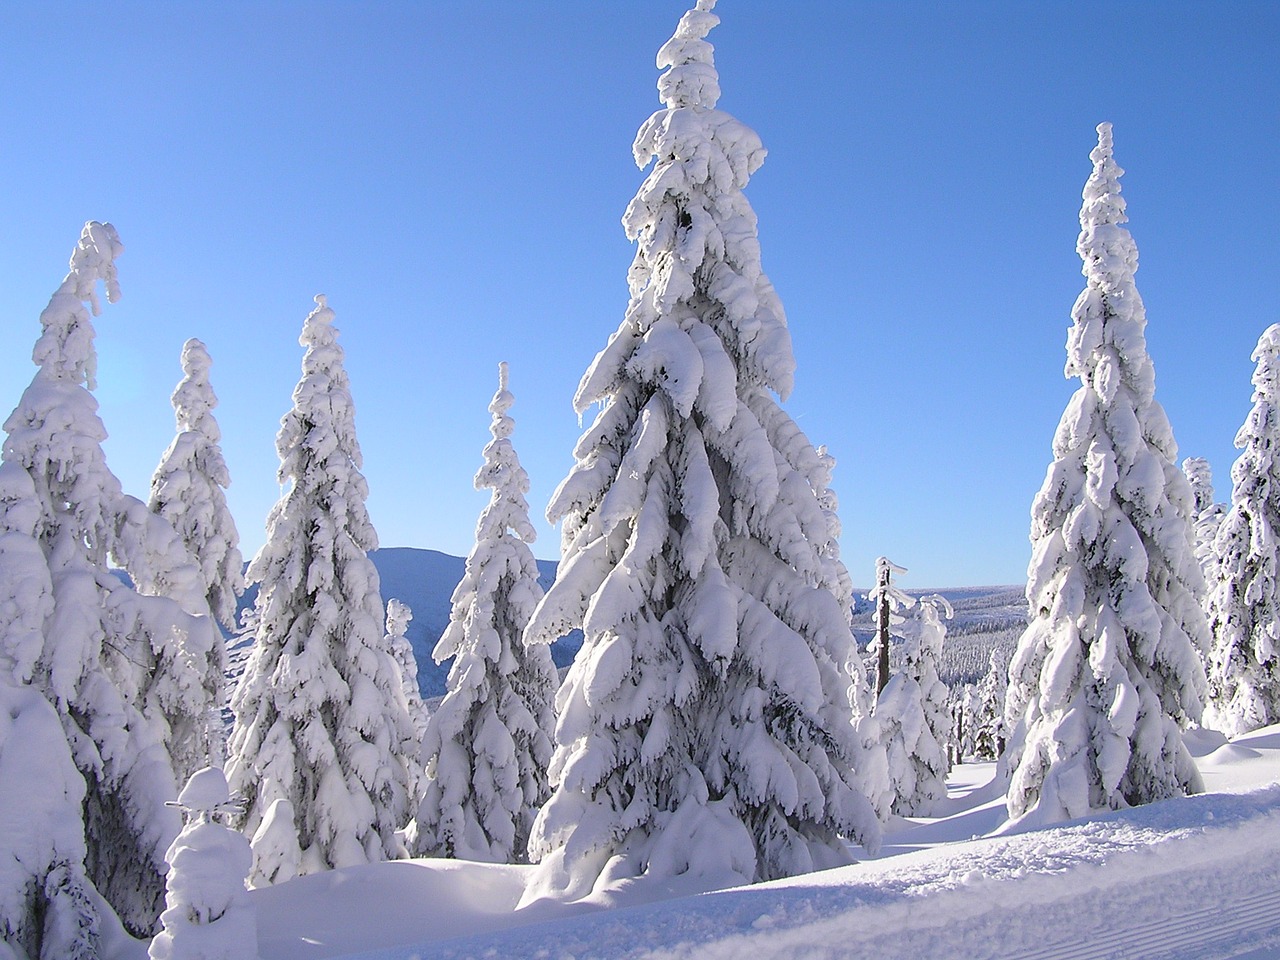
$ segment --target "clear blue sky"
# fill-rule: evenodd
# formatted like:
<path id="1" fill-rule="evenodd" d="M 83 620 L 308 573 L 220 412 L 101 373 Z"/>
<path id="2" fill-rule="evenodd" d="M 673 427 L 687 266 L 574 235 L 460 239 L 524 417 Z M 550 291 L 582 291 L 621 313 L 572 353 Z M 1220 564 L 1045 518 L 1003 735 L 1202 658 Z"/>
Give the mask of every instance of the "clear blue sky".
<path id="1" fill-rule="evenodd" d="M 373 517 L 383 543 L 467 553 L 484 496 L 473 489 L 500 359 L 511 362 L 517 449 L 531 477 L 538 556 L 556 558 L 560 539 L 540 515 L 569 466 L 579 427 L 570 402 L 580 376 L 623 316 L 631 251 L 618 220 L 642 179 L 629 154 L 636 127 L 657 107 L 655 55 L 688 4 L 685 0 L 534 2 L 268 3 L 11 3 L 0 6 L 0 407 L 7 414 L 30 379 L 37 322 L 86 218 L 112 220 L 128 248 L 119 264 L 124 299 L 98 318 L 99 391 L 109 463 L 129 492 L 145 497 L 151 472 L 174 431 L 170 403 L 182 341 L 197 335 L 210 347 L 234 511 L 247 555 L 262 545 L 264 516 L 278 496 L 274 436 L 299 374 L 298 332 L 317 292 L 328 294 L 348 356 Z M 1052 433 L 1073 386 L 1061 376 L 1070 307 L 1083 283 L 1074 249 L 1080 196 L 1098 121 L 1112 120 L 1135 239 L 1158 387 L 1182 453 L 1211 459 L 1219 500 L 1229 497 L 1233 435 L 1249 409 L 1250 351 L 1263 328 L 1280 319 L 1280 79 L 1280 5 L 1263 2 L 1026 3 L 808 2 L 721 0 L 714 42 L 726 109 L 760 132 L 770 156 L 747 190 L 760 221 L 763 262 L 787 309 L 799 367 L 788 409 L 810 437 L 836 454 L 845 557 L 857 583 L 868 583 L 880 553 L 911 569 L 903 587 L 1018 583 L 1026 576 L 1028 509 L 1049 461 Z"/>

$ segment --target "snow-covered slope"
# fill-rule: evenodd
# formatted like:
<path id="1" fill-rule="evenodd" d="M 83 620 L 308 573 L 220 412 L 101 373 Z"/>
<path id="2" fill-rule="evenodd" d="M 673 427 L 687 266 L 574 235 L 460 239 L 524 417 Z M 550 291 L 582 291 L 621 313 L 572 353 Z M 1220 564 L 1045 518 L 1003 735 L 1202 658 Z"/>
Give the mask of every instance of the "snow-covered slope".
<path id="1" fill-rule="evenodd" d="M 766 884 L 652 903 L 633 903 L 655 891 L 632 891 L 617 898 L 615 907 L 537 903 L 516 912 L 526 868 L 428 860 L 372 865 L 296 881 L 252 894 L 259 911 L 262 960 L 317 960 L 338 956 L 368 960 L 461 960 L 467 958 L 710 960 L 856 957 L 897 958 L 1147 958 L 1280 957 L 1280 727 L 1271 727 L 1229 743 L 1211 733 L 1189 738 L 1210 792 L 1037 831 L 1002 834 L 1003 809 L 990 764 L 963 765 L 953 776 L 944 816 L 933 820 L 894 820 L 882 856 L 853 866 Z"/>

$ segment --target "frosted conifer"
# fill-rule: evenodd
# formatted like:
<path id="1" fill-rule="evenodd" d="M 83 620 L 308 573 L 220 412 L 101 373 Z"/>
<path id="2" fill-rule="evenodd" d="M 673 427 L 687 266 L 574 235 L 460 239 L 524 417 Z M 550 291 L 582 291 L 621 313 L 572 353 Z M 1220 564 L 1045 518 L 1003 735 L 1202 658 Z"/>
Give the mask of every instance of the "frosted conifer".
<path id="1" fill-rule="evenodd" d="M 180 359 L 184 376 L 172 394 L 177 433 L 153 474 L 149 508 L 170 522 L 200 566 L 210 610 L 225 630 L 235 631 L 236 598 L 243 592 L 242 558 L 238 547 L 239 535 L 226 502 L 225 490 L 231 482 L 220 446 L 221 432 L 213 413 L 218 401 L 208 378 L 212 363 L 204 343 L 194 338 L 185 342 Z"/>
<path id="2" fill-rule="evenodd" d="M 1207 590 L 1211 591 L 1216 580 L 1214 541 L 1227 510 L 1226 505 L 1214 502 L 1211 468 L 1207 460 L 1200 458 L 1188 458 L 1183 461 L 1182 468 L 1192 491 L 1193 503 L 1191 518 L 1195 541 L 1195 554 L 1205 578 Z"/>
<path id="3" fill-rule="evenodd" d="M 392 598 L 386 605 L 386 627 L 385 642 L 401 672 L 402 689 L 415 734 L 414 741 L 420 744 L 426 728 L 428 710 L 422 698 L 418 682 L 418 665 L 412 645 L 406 634 L 414 615 L 407 603 Z M 416 762 L 417 756 L 416 750 L 413 755 Z"/>
<path id="4" fill-rule="evenodd" d="M 392 858 L 402 850 L 395 832 L 409 819 L 409 772 L 405 759 L 414 737 L 398 668 L 384 641 L 378 574 L 367 553 L 376 546 L 376 534 L 366 511 L 367 484 L 361 473 L 351 394 L 331 310 L 319 295 L 298 339 L 306 348 L 292 410 L 284 416 L 276 444 L 281 460 L 278 479 L 287 489 L 267 518 L 266 542 L 248 568 L 247 581 L 260 585 L 253 614 L 254 648 L 231 702 L 234 716 L 228 776 L 233 791 L 248 801 L 240 828 L 254 835 L 274 800 L 287 799 L 293 808 L 301 874 Z"/>
<path id="5" fill-rule="evenodd" d="M 640 873 L 659 878 L 683 875 L 691 887 L 793 875 L 848 860 L 842 835 L 875 846 L 880 831 L 856 770 L 869 741 L 851 722 L 862 679 L 849 670 L 855 656 L 829 518 L 821 501 L 830 468 L 774 398 L 791 392 L 795 364 L 782 306 L 761 267 L 755 215 L 741 190 L 766 156 L 757 134 L 715 106 L 720 90 L 707 33 L 718 23 L 711 0 L 699 0 L 658 54 L 662 108 L 641 127 L 633 148 L 638 165 L 656 161 L 624 216 L 624 228 L 638 247 L 628 278 L 631 298 L 624 320 L 584 375 L 574 400 L 579 413 L 600 402 L 604 406 L 575 449 L 576 464 L 553 496 L 547 518 L 562 522 L 562 565 L 525 636 L 543 643 L 581 626 L 585 643 L 558 695 L 557 748 L 550 768 L 554 792 L 535 823 L 530 853 L 542 862 L 527 895 L 573 899 Z"/>
<path id="6" fill-rule="evenodd" d="M 920 598 L 915 604 L 915 614 L 903 627 L 903 663 L 879 695 L 875 709 L 888 759 L 889 780 L 893 793 L 891 812 L 903 816 L 928 816 L 938 800 L 946 798 L 946 778 L 949 768 L 946 746 L 951 725 L 950 698 L 948 688 L 938 677 L 937 666 L 946 632 L 939 610 L 943 610 L 948 619 L 954 614 L 945 598 L 936 595 Z"/>
<path id="7" fill-rule="evenodd" d="M 1002 754 L 1005 740 L 1004 715 L 1005 692 L 1008 684 L 1008 666 L 1002 660 L 999 650 L 993 649 L 989 656 L 989 669 L 979 684 L 977 692 L 976 723 L 974 734 L 974 753 L 979 760 L 995 760 Z"/>
<path id="8" fill-rule="evenodd" d="M 1209 669 L 1210 723 L 1232 737 L 1280 721 L 1280 542 L 1280 457 L 1280 355 L 1280 325 L 1273 325 L 1263 333 L 1251 357 L 1255 361 L 1253 407 L 1234 440 L 1241 452 L 1232 469 L 1232 505 L 1221 522 L 1214 544 L 1215 582 L 1208 601 L 1213 642 Z"/>
<path id="9" fill-rule="evenodd" d="M 528 518 L 528 479 L 510 440 L 515 423 L 508 413 L 514 399 L 507 386 L 507 364 L 502 363 L 498 390 L 490 404 L 492 441 L 484 448 L 484 462 L 475 478 L 475 487 L 494 491 L 477 524 L 475 545 L 467 558 L 464 577 L 453 593 L 450 623 L 432 654 L 438 664 L 453 656 L 445 698 L 429 720 L 423 743 L 425 794 L 416 816 L 414 849 L 417 855 L 454 857 L 491 862 L 524 861 L 533 820 L 548 794 L 546 771 L 550 758 L 553 705 L 558 679 L 548 647 L 540 644 L 526 647 L 521 634 L 542 595 L 536 562 L 528 545 L 537 536 Z"/>
<path id="10" fill-rule="evenodd" d="M 1087 282 L 1073 309 L 1065 373 L 1082 381 L 1062 417 L 1053 444 L 1054 459 L 1032 507 L 1032 555 L 1027 592 L 1032 617 L 1012 660 L 1006 711 L 1010 732 L 1009 815 L 1052 822 L 1200 790 L 1200 777 L 1182 741 L 1181 729 L 1200 718 L 1205 681 L 1198 651 L 1206 646 L 1207 627 L 1200 603 L 1202 576 L 1193 552 L 1190 487 L 1175 463 L 1176 447 L 1168 420 L 1155 398 L 1154 367 L 1145 349 L 1145 310 L 1133 280 L 1138 253 L 1128 230 L 1109 124 L 1101 124 L 1092 173 L 1084 189 L 1078 245 Z"/>
<path id="11" fill-rule="evenodd" d="M 162 929 L 151 942 L 148 953 L 151 960 L 256 960 L 258 953 L 256 915 L 244 883 L 254 858 L 247 839 L 224 824 L 234 809 L 222 770 L 210 766 L 193 774 L 176 801 L 186 814 L 187 824 L 166 853 L 170 869 L 167 879 L 166 910 L 161 914 Z"/>
<path id="12" fill-rule="evenodd" d="M 183 698 L 188 687 L 185 646 L 209 629 L 208 618 L 187 615 L 173 598 L 141 595 L 110 568 L 110 558 L 129 570 L 165 567 L 180 583 L 185 551 L 172 551 L 175 533 L 161 520 L 140 523 L 146 507 L 121 492 L 119 482 L 106 466 L 101 444 L 106 435 L 92 395 L 96 365 L 91 314 L 100 311 L 96 284 L 103 281 L 109 301 L 119 297 L 114 260 L 124 248 L 111 225 L 89 222 L 71 259 L 71 270 L 41 315 L 42 332 L 32 356 L 39 369 L 8 420 L 0 470 L 0 540 L 6 561 L 0 565 L 0 595 L 23 598 L 26 608 L 9 610 L 0 623 L 0 658 L 16 683 L 38 689 L 56 710 L 82 782 L 83 862 L 68 854 L 57 890 L 79 903 L 79 878 L 86 875 L 135 936 L 151 935 L 163 901 L 164 850 L 179 828 L 178 817 L 163 805 L 176 791 L 171 758 L 165 746 L 172 719 L 199 711 Z"/>

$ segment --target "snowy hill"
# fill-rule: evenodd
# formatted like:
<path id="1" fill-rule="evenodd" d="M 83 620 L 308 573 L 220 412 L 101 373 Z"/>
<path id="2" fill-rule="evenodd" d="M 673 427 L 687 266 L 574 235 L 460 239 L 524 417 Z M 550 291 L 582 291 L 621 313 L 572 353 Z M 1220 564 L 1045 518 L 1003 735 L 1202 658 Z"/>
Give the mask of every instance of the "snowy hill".
<path id="1" fill-rule="evenodd" d="M 262 960 L 314 960 L 342 956 L 352 960 L 458 960 L 484 957 L 637 960 L 791 960 L 796 957 L 956 958 L 1013 957 L 1047 960 L 1128 957 L 1150 960 L 1202 960 L 1217 957 L 1280 958 L 1280 727 L 1270 727 L 1229 743 L 1209 732 L 1188 737 L 1210 792 L 1023 833 L 1003 832 L 1004 809 L 991 764 L 966 764 L 953 773 L 944 817 L 892 821 L 880 856 L 852 866 L 755 886 L 647 903 L 661 892 L 634 887 L 607 901 L 569 905 L 537 903 L 516 911 L 527 868 L 431 860 L 386 863 L 316 875 L 252 893 L 259 915 Z"/>

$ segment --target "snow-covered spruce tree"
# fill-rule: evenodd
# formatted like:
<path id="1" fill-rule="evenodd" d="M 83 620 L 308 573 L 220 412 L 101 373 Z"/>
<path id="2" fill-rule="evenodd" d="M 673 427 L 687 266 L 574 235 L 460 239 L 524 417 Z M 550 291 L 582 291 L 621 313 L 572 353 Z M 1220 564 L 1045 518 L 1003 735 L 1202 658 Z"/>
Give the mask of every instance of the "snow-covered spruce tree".
<path id="1" fill-rule="evenodd" d="M 1182 741 L 1181 729 L 1200 718 L 1205 681 L 1198 651 L 1206 647 L 1208 631 L 1201 605 L 1202 575 L 1193 553 L 1190 488 L 1175 462 L 1176 446 L 1167 418 L 1154 396 L 1154 367 L 1145 349 L 1145 311 L 1133 280 L 1138 253 L 1128 230 L 1109 124 L 1099 125 L 1093 172 L 1084 189 L 1078 245 L 1087 285 L 1073 307 L 1065 373 L 1082 381 L 1059 422 L 1053 445 L 1054 459 L 1032 507 L 1032 554 L 1027 591 L 1032 618 L 1013 656 L 1006 707 L 1011 777 L 1008 799 L 1009 815 L 1052 822 L 1200 790 L 1200 777 Z"/>
<path id="2" fill-rule="evenodd" d="M 1004 711 L 1005 693 L 1008 682 L 1008 665 L 1004 663 L 998 649 L 993 649 L 989 656 L 989 667 L 978 687 L 976 713 L 977 719 L 974 734 L 974 753 L 979 760 L 996 760 L 1003 751 L 1005 738 L 1004 729 Z"/>
<path id="3" fill-rule="evenodd" d="M 166 908 L 161 917 L 162 929 L 149 945 L 150 960 L 257 960 L 258 948 L 256 916 L 244 882 L 254 859 L 247 838 L 225 825 L 227 816 L 238 808 L 231 800 L 223 771 L 209 766 L 192 775 L 176 801 L 186 816 L 187 824 L 166 852 L 168 865 Z"/>
<path id="4" fill-rule="evenodd" d="M 915 613 L 903 626 L 903 666 L 891 678 L 878 698 L 875 711 L 887 753 L 889 778 L 893 793 L 891 812 L 903 816 L 929 816 L 937 801 L 946 797 L 946 778 L 949 768 L 946 744 L 951 724 L 950 697 L 947 687 L 938 677 L 937 665 L 946 631 L 939 609 L 949 619 L 953 614 L 949 603 L 942 597 L 935 595 L 919 598 L 915 605 Z"/>
<path id="5" fill-rule="evenodd" d="M 1210 709 L 1207 721 L 1232 737 L 1280 721 L 1280 523 L 1280 376 L 1280 325 L 1273 325 L 1263 333 L 1251 357 L 1255 361 L 1253 407 L 1234 440 L 1241 452 L 1232 469 L 1233 486 L 1231 507 L 1223 518 L 1214 543 L 1215 582 L 1208 601 L 1213 642 L 1209 670 Z"/>
<path id="6" fill-rule="evenodd" d="M 227 505 L 225 491 L 231 482 L 220 446 L 221 432 L 213 413 L 218 401 L 208 378 L 212 362 L 204 343 L 194 338 L 185 342 L 180 359 L 184 376 L 171 396 L 178 431 L 153 474 L 148 508 L 169 521 L 200 566 L 210 610 L 225 630 L 235 632 L 236 599 L 243 591 L 242 557 L 238 547 L 239 535 Z"/>
<path id="7" fill-rule="evenodd" d="M 560 573 L 535 614 L 525 638 L 545 643 L 580 625 L 585 643 L 557 697 L 557 746 L 551 769 L 553 793 L 534 826 L 530 852 L 541 863 L 526 896 L 575 899 L 629 876 L 683 877 L 687 888 L 792 875 L 849 859 L 842 836 L 875 846 L 880 829 L 859 779 L 859 756 L 868 743 L 850 721 L 861 678 L 849 669 L 856 656 L 830 545 L 832 527 L 818 498 L 830 469 L 774 398 L 791 390 L 795 362 L 781 304 L 761 268 L 755 216 L 742 191 L 766 153 L 754 131 L 714 107 L 720 91 L 707 34 L 717 22 L 710 0 L 699 0 L 658 55 L 663 108 L 642 125 L 633 148 L 638 163 L 656 162 L 624 216 L 624 227 L 639 246 L 629 276 L 631 299 L 624 320 L 588 369 L 574 398 L 577 411 L 604 406 L 575 449 L 576 464 L 553 496 L 547 517 L 563 523 Z"/>
<path id="8" fill-rule="evenodd" d="M 144 522 L 145 505 L 121 493 L 119 482 L 106 466 L 101 444 L 106 435 L 91 392 L 96 366 L 91 315 L 100 309 L 95 285 L 101 280 L 112 302 L 119 297 L 114 260 L 124 248 L 111 225 L 93 222 L 86 225 L 66 276 L 41 315 L 42 332 L 32 356 L 39 369 L 6 423 L 0 482 L 0 538 L 7 561 L 0 565 L 0 595 L 31 605 L 23 612 L 10 607 L 0 621 L 0 644 L 14 680 L 39 690 L 55 708 L 83 782 L 83 865 L 69 855 L 61 891 L 71 897 L 82 869 L 134 936 L 151 935 L 163 904 L 164 851 L 180 826 L 177 815 L 163 805 L 176 791 L 172 763 L 164 744 L 173 717 L 196 715 L 200 707 L 181 702 L 187 679 L 185 644 L 208 628 L 208 619 L 189 616 L 171 598 L 141 595 L 109 568 L 109 557 L 130 570 L 162 561 L 178 581 L 185 551 L 172 551 L 176 536 L 164 521 Z"/>
<path id="9" fill-rule="evenodd" d="M 418 682 L 418 665 L 412 645 L 406 634 L 414 615 L 408 604 L 394 598 L 387 601 L 386 609 L 386 625 L 385 642 L 401 672 L 402 688 L 415 734 L 414 741 L 421 744 L 429 714 L 422 697 Z M 417 797 L 416 789 L 411 795 Z M 417 760 L 416 753 L 412 759 Z"/>
<path id="10" fill-rule="evenodd" d="M 491 862 L 525 861 L 532 820 L 548 796 L 547 769 L 552 750 L 553 703 L 559 678 L 546 645 L 525 646 L 522 634 L 542 594 L 536 562 L 528 545 L 537 536 L 528 518 L 528 478 L 510 441 L 515 421 L 507 414 L 515 399 L 507 387 L 507 364 L 502 363 L 498 390 L 490 403 L 492 439 L 483 450 L 484 461 L 474 480 L 477 488 L 493 492 L 477 523 L 475 546 L 467 558 L 464 576 L 453 593 L 450 622 L 432 654 L 438 664 L 453 656 L 446 695 L 428 723 L 422 750 L 426 776 L 425 791 L 415 822 L 414 850 L 417 855 L 454 857 Z"/>
<path id="11" fill-rule="evenodd" d="M 377 541 L 365 507 L 367 492 L 355 430 L 353 403 L 331 310 L 319 295 L 298 339 L 306 349 L 292 409 L 284 416 L 276 444 L 282 462 L 277 477 L 286 490 L 267 518 L 266 541 L 247 571 L 248 582 L 260 585 L 252 617 L 256 644 L 232 699 L 234 716 L 228 775 L 232 790 L 248 803 L 239 827 L 252 836 L 275 800 L 287 799 L 293 808 L 302 874 L 396 857 L 402 850 L 396 834 L 410 813 L 406 756 L 415 746 L 399 670 L 384 640 L 378 573 L 367 555 Z"/>
<path id="12" fill-rule="evenodd" d="M 1218 530 L 1227 511 L 1227 505 L 1214 502 L 1211 468 L 1207 460 L 1200 458 L 1188 458 L 1183 461 L 1182 468 L 1192 491 L 1193 503 L 1191 518 L 1195 544 L 1194 551 L 1205 578 L 1207 589 L 1211 593 L 1216 579 L 1214 543 Z"/>

